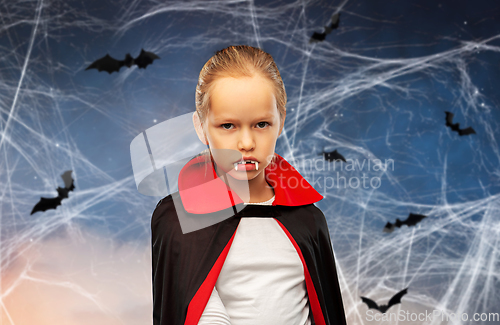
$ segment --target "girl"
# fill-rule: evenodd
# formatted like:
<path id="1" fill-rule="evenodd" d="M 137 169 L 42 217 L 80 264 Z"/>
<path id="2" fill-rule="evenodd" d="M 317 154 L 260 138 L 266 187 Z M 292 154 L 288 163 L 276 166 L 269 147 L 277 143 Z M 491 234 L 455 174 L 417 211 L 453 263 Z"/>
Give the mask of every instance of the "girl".
<path id="1" fill-rule="evenodd" d="M 314 204 L 322 198 L 296 170 L 274 151 L 277 139 L 282 131 L 286 115 L 286 92 L 278 70 L 272 56 L 260 49 L 247 46 L 231 46 L 216 53 L 201 70 L 196 91 L 196 111 L 193 115 L 193 122 L 199 139 L 208 146 L 207 152 L 194 158 L 185 165 L 178 177 L 179 191 L 160 200 L 152 216 L 153 308 L 154 325 L 179 324 L 271 324 L 275 325 L 346 324 L 328 227 L 324 215 Z M 183 233 L 179 220 L 185 218 L 196 221 L 211 217 L 215 214 L 228 215 L 220 221 L 195 231 Z"/>

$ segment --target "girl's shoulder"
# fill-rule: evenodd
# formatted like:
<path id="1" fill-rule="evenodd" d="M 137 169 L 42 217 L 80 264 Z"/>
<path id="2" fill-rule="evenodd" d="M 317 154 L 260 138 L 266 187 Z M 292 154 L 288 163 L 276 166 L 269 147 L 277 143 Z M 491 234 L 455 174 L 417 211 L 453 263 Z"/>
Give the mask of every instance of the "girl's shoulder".
<path id="1" fill-rule="evenodd" d="M 314 202 L 309 204 L 302 205 L 296 206 L 280 206 L 280 207 L 283 211 L 287 211 L 291 212 L 304 214 L 311 215 L 315 217 L 320 217 L 324 218 L 324 215 L 321 209 L 316 206 Z"/>
<path id="2" fill-rule="evenodd" d="M 281 206 L 280 208 L 282 216 L 286 218 L 290 217 L 297 220 L 297 222 L 301 222 L 309 225 L 314 228 L 328 229 L 328 225 L 323 211 L 319 208 L 313 203 L 310 204 L 297 206 Z"/>
<path id="3" fill-rule="evenodd" d="M 174 203 L 173 195 L 177 193 L 173 193 L 159 200 L 152 214 L 151 219 L 151 226 L 152 230 L 165 230 L 170 226 L 178 223 L 178 219 L 176 211 L 176 207 Z"/>

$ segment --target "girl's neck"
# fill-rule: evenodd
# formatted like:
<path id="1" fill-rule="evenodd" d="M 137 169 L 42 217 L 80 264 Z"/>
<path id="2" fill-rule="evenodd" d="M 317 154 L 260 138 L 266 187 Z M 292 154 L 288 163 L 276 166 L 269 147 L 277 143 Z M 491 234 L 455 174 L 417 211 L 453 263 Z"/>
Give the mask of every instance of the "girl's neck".
<path id="1" fill-rule="evenodd" d="M 274 189 L 264 180 L 264 185 L 259 185 L 258 187 L 256 186 L 253 190 L 251 185 L 249 183 L 250 193 L 250 200 L 244 202 L 251 203 L 255 203 L 264 202 L 269 200 L 275 195 L 274 193 Z"/>

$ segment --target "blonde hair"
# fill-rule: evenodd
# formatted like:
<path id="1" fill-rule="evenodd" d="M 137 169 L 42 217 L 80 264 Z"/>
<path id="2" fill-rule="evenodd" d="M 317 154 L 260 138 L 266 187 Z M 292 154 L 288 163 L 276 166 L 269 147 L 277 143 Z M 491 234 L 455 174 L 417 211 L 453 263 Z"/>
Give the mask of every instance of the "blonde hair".
<path id="1" fill-rule="evenodd" d="M 210 95 L 216 80 L 225 77 L 232 77 L 236 78 L 243 77 L 251 77 L 259 75 L 269 80 L 273 86 L 279 114 L 282 122 L 286 112 L 286 107 L 287 97 L 284 85 L 277 67 L 271 55 L 258 48 L 253 47 L 246 45 L 237 45 L 228 47 L 215 53 L 205 64 L 200 72 L 195 96 L 196 110 L 201 122 L 203 124 L 210 108 Z"/>

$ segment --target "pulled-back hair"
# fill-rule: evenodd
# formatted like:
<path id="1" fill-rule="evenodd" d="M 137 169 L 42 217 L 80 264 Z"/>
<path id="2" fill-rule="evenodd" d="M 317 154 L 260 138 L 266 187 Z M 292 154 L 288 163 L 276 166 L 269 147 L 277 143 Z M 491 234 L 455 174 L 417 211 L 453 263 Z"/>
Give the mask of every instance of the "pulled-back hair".
<path id="1" fill-rule="evenodd" d="M 195 99 L 197 112 L 201 122 L 204 122 L 210 108 L 210 97 L 215 81 L 220 78 L 229 77 L 237 78 L 244 77 L 251 77 L 258 75 L 270 81 L 273 87 L 281 122 L 285 117 L 287 97 L 285 88 L 278 69 L 271 55 L 258 48 L 245 45 L 239 45 L 228 47 L 219 51 L 206 62 L 200 72 L 197 86 Z"/>

